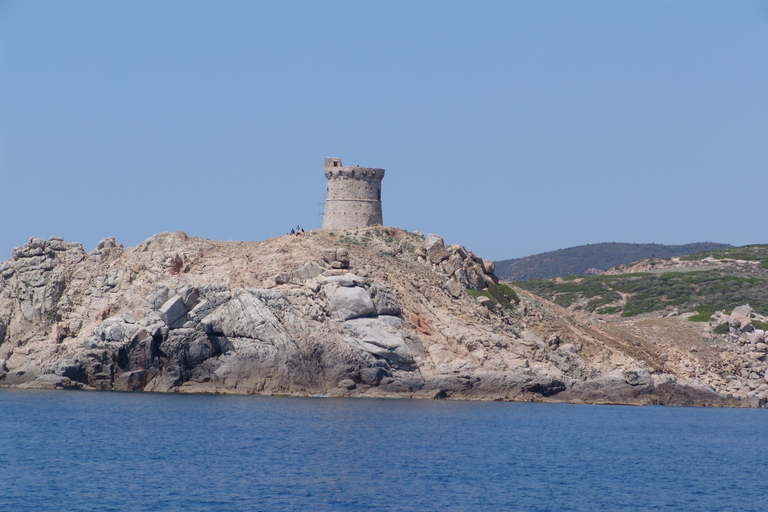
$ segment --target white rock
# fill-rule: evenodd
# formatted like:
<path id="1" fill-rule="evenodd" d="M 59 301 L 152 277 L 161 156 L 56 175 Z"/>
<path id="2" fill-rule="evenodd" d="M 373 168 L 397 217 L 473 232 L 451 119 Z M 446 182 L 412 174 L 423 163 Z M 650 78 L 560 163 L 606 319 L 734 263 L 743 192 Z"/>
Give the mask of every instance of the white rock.
<path id="1" fill-rule="evenodd" d="M 238 337 L 254 339 L 280 347 L 285 346 L 290 339 L 284 328 L 266 304 L 249 292 L 243 289 L 237 289 L 230 301 L 207 316 L 200 322 L 208 334 L 223 334 L 228 337 Z"/>
<path id="2" fill-rule="evenodd" d="M 412 362 L 413 357 L 405 341 L 405 334 L 402 328 L 402 320 L 397 317 L 388 316 L 373 318 L 359 318 L 346 321 L 344 325 L 350 334 L 347 340 L 350 345 L 397 364 Z"/>
<path id="3" fill-rule="evenodd" d="M 186 308 L 183 302 L 182 297 L 178 295 L 175 295 L 168 299 L 160 308 L 158 312 L 165 323 L 171 328 L 179 328 L 187 321 L 186 316 Z"/>
<path id="4" fill-rule="evenodd" d="M 376 312 L 374 304 L 369 294 L 364 288 L 358 287 L 351 287 L 337 286 L 328 296 L 335 318 L 339 320 L 347 320 L 359 317 L 374 315 Z M 326 295 L 331 287 L 332 285 L 326 288 Z"/>

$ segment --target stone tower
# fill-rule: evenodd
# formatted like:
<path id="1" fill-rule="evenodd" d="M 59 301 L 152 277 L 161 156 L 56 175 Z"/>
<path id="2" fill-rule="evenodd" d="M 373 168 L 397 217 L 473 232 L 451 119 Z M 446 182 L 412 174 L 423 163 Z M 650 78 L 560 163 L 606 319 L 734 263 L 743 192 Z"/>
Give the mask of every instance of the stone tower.
<path id="1" fill-rule="evenodd" d="M 321 229 L 345 229 L 368 226 L 376 224 L 383 224 L 382 217 L 381 194 L 381 182 L 384 176 L 384 169 L 360 167 L 342 167 L 340 158 L 325 158 L 325 175 L 327 179 L 327 196 Z"/>

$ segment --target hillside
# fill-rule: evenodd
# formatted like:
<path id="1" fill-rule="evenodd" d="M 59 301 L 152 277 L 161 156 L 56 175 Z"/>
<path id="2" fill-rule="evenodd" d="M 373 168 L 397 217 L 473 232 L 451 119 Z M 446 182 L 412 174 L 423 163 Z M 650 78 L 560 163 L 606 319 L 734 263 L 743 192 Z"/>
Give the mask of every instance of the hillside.
<path id="1" fill-rule="evenodd" d="M 0 265 L 0 386 L 180 392 L 561 401 L 584 403 L 648 403 L 751 406 L 764 404 L 768 394 L 755 386 L 749 369 L 738 392 L 732 390 L 732 376 L 755 362 L 737 342 L 723 341 L 715 351 L 698 325 L 679 318 L 661 319 L 668 335 L 661 333 L 651 343 L 632 328 L 624 331 L 600 323 L 582 311 L 570 311 L 526 291 L 499 284 L 493 264 L 459 245 L 446 246 L 442 239 L 382 226 L 344 231 L 318 231 L 255 242 L 222 242 L 190 237 L 182 233 L 161 233 L 130 249 L 107 238 L 88 254 L 80 245 L 57 238 L 31 240 Z"/>
<path id="2" fill-rule="evenodd" d="M 614 268 L 599 276 L 557 278 L 517 282 L 518 286 L 544 297 L 574 313 L 584 314 L 604 330 L 646 348 L 663 348 L 673 344 L 684 346 L 690 344 L 690 352 L 715 351 L 724 364 L 720 373 L 726 392 L 744 396 L 756 396 L 768 393 L 768 251 L 768 245 L 754 245 L 722 250 L 708 251 L 678 258 L 644 261 Z M 676 362 L 664 355 L 664 361 Z"/>
<path id="3" fill-rule="evenodd" d="M 618 313 L 626 317 L 644 313 L 667 311 L 711 313 L 717 310 L 731 310 L 739 305 L 750 304 L 759 314 L 768 315 L 768 244 L 702 252 L 678 258 L 653 259 L 613 268 L 598 276 L 570 277 L 531 280 L 515 283 L 519 286 L 569 309 L 606 314 Z"/>
<path id="4" fill-rule="evenodd" d="M 604 243 L 587 245 L 552 251 L 522 258 L 496 261 L 496 273 L 503 281 L 519 281 L 576 275 L 594 275 L 613 267 L 647 259 L 677 257 L 707 251 L 733 247 L 727 244 L 705 242 L 681 245 L 615 243 Z"/>

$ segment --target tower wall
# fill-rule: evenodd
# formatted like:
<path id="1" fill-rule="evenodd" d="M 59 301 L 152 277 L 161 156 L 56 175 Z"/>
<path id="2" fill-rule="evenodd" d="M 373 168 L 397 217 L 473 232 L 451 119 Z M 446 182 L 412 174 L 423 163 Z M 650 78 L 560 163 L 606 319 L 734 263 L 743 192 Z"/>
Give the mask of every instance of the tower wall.
<path id="1" fill-rule="evenodd" d="M 327 181 L 327 195 L 322 225 L 322 229 L 345 229 L 369 226 L 375 224 L 383 224 L 381 200 L 381 184 L 384 174 L 384 169 L 357 167 L 345 167 L 341 165 L 341 160 L 337 158 L 325 158 L 325 173 Z"/>

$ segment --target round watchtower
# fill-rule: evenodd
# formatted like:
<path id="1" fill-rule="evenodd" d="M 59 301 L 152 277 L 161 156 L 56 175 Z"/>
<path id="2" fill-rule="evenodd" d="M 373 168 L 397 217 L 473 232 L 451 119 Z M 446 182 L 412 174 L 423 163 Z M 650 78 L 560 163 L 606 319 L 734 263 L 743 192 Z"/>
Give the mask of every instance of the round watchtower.
<path id="1" fill-rule="evenodd" d="M 322 229 L 345 229 L 368 226 L 376 224 L 382 224 L 381 183 L 385 170 L 378 168 L 354 167 L 342 167 L 340 158 L 325 158 L 325 175 L 327 179 L 327 195 L 322 224 Z"/>

